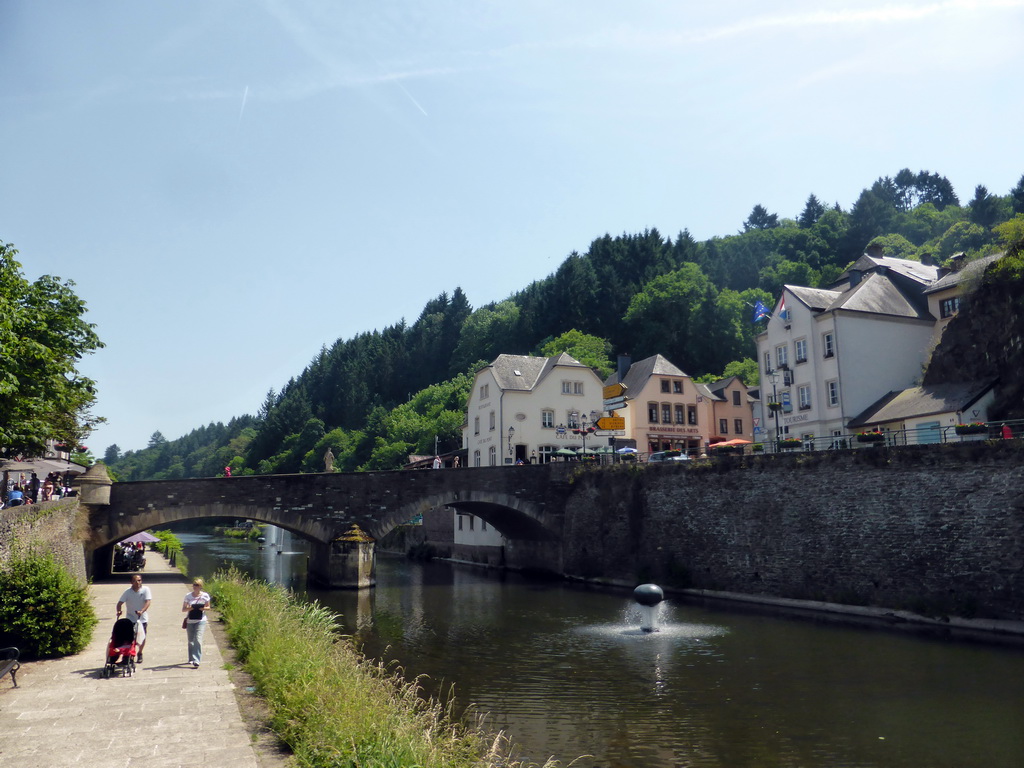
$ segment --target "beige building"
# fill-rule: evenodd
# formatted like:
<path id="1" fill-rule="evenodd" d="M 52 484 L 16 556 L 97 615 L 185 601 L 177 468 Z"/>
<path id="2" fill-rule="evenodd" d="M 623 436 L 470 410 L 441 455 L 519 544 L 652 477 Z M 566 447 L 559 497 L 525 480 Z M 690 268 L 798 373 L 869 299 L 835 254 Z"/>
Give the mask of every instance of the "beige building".
<path id="1" fill-rule="evenodd" d="M 699 455 L 709 443 L 736 438 L 751 439 L 753 426 L 748 388 L 736 376 L 708 385 L 696 383 L 683 371 L 659 354 L 628 365 L 628 370 L 614 374 L 605 381 L 606 388 L 624 384 L 626 407 L 614 412 L 625 419 L 625 434 L 616 442 L 632 445 L 642 454 L 668 450 L 678 450 L 693 456 Z"/>

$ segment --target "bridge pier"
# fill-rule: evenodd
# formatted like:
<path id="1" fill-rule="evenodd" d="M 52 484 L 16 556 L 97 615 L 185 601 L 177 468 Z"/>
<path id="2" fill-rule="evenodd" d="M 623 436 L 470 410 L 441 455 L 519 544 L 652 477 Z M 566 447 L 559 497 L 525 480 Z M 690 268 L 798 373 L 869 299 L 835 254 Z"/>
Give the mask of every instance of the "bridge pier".
<path id="1" fill-rule="evenodd" d="M 345 534 L 328 543 L 311 542 L 311 554 L 309 564 L 309 577 L 327 587 L 341 589 L 362 589 L 375 586 L 375 540 L 354 524 Z"/>

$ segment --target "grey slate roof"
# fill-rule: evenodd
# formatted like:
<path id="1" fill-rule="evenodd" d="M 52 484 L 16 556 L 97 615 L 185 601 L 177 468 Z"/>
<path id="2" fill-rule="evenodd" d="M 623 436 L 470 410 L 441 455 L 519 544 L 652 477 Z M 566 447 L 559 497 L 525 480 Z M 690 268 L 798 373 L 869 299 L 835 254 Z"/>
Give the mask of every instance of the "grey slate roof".
<path id="1" fill-rule="evenodd" d="M 821 289 L 798 286 L 786 285 L 785 288 L 789 290 L 792 294 L 811 309 L 815 311 L 821 311 L 827 309 L 841 294 L 841 292 L 832 290 Z"/>
<path id="2" fill-rule="evenodd" d="M 966 410 L 994 386 L 994 382 L 963 382 L 910 388 L 905 390 L 889 392 L 849 422 L 849 427 L 854 428 L 895 421 Z"/>
<path id="3" fill-rule="evenodd" d="M 857 285 L 839 295 L 828 309 L 840 309 L 922 319 L 931 319 L 930 315 L 923 306 L 916 306 L 899 287 L 884 274 L 870 273 Z"/>
<path id="4" fill-rule="evenodd" d="M 627 387 L 627 397 L 630 390 L 635 392 L 640 391 L 650 377 L 656 375 L 679 376 L 688 376 L 685 373 L 661 355 L 657 354 L 632 364 L 620 383 L 617 373 L 613 373 L 605 382 L 605 386 L 621 383 Z"/>
<path id="5" fill-rule="evenodd" d="M 851 272 L 858 271 L 864 273 L 877 271 L 881 268 L 909 278 L 922 285 L 928 285 L 934 282 L 939 276 L 940 270 L 938 266 L 925 264 L 915 261 L 884 256 L 872 256 L 865 253 L 846 271 L 837 279 L 836 284 L 844 283 L 849 281 Z"/>
<path id="6" fill-rule="evenodd" d="M 530 391 L 556 367 L 575 367 L 585 370 L 591 369 L 564 352 L 552 358 L 501 354 L 489 365 L 500 388 L 505 391 Z"/>
<path id="7" fill-rule="evenodd" d="M 1005 253 L 999 253 L 977 259 L 966 264 L 958 271 L 949 273 L 942 277 L 926 289 L 924 293 L 933 293 L 955 287 L 965 280 L 980 278 L 990 265 L 1005 255 Z"/>

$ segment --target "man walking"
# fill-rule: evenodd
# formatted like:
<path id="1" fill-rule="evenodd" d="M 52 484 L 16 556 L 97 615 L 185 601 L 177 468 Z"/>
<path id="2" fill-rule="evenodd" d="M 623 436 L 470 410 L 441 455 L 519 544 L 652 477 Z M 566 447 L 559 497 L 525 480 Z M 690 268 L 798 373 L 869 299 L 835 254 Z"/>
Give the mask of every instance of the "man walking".
<path id="1" fill-rule="evenodd" d="M 131 585 L 121 596 L 116 607 L 117 618 L 121 617 L 123 609 L 127 610 L 127 618 L 134 624 L 141 622 L 141 638 L 138 642 L 137 651 L 137 662 L 141 664 L 143 660 L 143 650 L 148 632 L 148 616 L 147 612 L 152 602 L 152 595 L 150 589 L 142 585 L 142 574 L 134 574 L 131 578 Z"/>

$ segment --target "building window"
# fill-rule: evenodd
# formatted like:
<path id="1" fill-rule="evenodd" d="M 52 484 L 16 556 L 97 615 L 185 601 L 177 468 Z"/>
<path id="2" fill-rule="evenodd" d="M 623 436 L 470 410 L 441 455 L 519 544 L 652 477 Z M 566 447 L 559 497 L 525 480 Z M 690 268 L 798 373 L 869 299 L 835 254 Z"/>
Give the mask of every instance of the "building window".
<path id="1" fill-rule="evenodd" d="M 734 419 L 734 433 L 738 435 L 744 433 L 743 424 L 743 420 L 739 418 Z"/>
<path id="2" fill-rule="evenodd" d="M 798 387 L 798 392 L 799 410 L 809 410 L 811 407 L 811 393 L 810 386 L 806 385 L 802 385 Z"/>
<path id="3" fill-rule="evenodd" d="M 734 390 L 732 393 L 732 402 L 733 406 L 741 406 L 741 394 L 739 390 Z"/>
<path id="4" fill-rule="evenodd" d="M 799 339 L 795 341 L 795 361 L 797 364 L 807 362 L 807 343 L 806 339 Z"/>
<path id="5" fill-rule="evenodd" d="M 494 411 L 489 412 L 489 428 L 492 432 L 496 427 L 496 415 Z"/>
<path id="6" fill-rule="evenodd" d="M 723 435 L 728 434 L 728 419 L 722 418 L 719 422 L 719 433 Z"/>
<path id="7" fill-rule="evenodd" d="M 823 354 L 824 358 L 833 358 L 835 353 L 834 334 L 832 332 L 823 333 Z"/>
<path id="8" fill-rule="evenodd" d="M 469 530 L 472 531 L 474 530 L 474 522 L 475 518 L 472 514 L 468 516 L 469 520 Z"/>
<path id="9" fill-rule="evenodd" d="M 572 394 L 572 382 L 568 381 L 562 381 L 562 394 Z"/>
<path id="10" fill-rule="evenodd" d="M 680 380 L 674 380 L 673 383 L 673 394 L 683 394 L 683 382 Z"/>
<path id="11" fill-rule="evenodd" d="M 480 419 L 477 415 L 474 419 L 474 435 L 480 435 Z"/>
<path id="12" fill-rule="evenodd" d="M 496 446 L 489 446 L 488 457 L 489 466 L 496 466 Z"/>
<path id="13" fill-rule="evenodd" d="M 570 411 L 567 415 L 567 422 L 568 428 L 573 429 L 579 429 L 578 413 L 574 411 Z"/>
<path id="14" fill-rule="evenodd" d="M 663 403 L 661 407 L 662 415 L 662 424 L 671 424 L 672 420 L 671 405 L 667 403 Z"/>
<path id="15" fill-rule="evenodd" d="M 687 405 L 687 423 L 690 425 L 697 425 L 698 421 L 697 408 L 693 405 Z"/>
<path id="16" fill-rule="evenodd" d="M 661 380 L 660 385 L 661 383 L 661 393 L 669 393 L 671 388 L 670 380 Z"/>
<path id="17" fill-rule="evenodd" d="M 482 532 L 487 530 L 487 525 L 486 521 L 482 520 L 481 521 L 481 528 Z"/>
<path id="18" fill-rule="evenodd" d="M 554 428 L 554 411 L 552 410 L 546 409 L 542 411 L 542 428 Z"/>
<path id="19" fill-rule="evenodd" d="M 658 417 L 659 409 L 657 403 L 648 403 L 648 417 L 649 423 L 658 423 Z"/>
<path id="20" fill-rule="evenodd" d="M 480 398 L 485 399 L 489 397 L 489 384 L 485 384 L 480 386 Z"/>
<path id="21" fill-rule="evenodd" d="M 941 318 L 948 318 L 958 313 L 960 300 L 959 297 L 953 297 L 951 298 L 945 299 L 940 302 L 940 314 Z"/>
<path id="22" fill-rule="evenodd" d="M 675 424 L 685 424 L 685 413 L 683 405 L 678 404 L 674 406 L 675 414 Z"/>
<path id="23" fill-rule="evenodd" d="M 828 403 L 831 408 L 839 405 L 839 384 L 837 380 L 826 382 Z"/>
<path id="24" fill-rule="evenodd" d="M 538 447 L 538 461 L 543 464 L 550 463 L 553 459 L 557 446 L 547 445 Z"/>
<path id="25" fill-rule="evenodd" d="M 767 351 L 764 354 L 764 371 L 766 375 L 771 373 L 772 369 L 771 362 L 771 353 Z"/>
<path id="26" fill-rule="evenodd" d="M 474 453 L 474 467 L 481 467 L 481 454 L 479 450 L 475 450 Z"/>
<path id="27" fill-rule="evenodd" d="M 464 515 L 459 514 L 458 516 L 457 514 L 458 524 L 458 530 L 461 531 L 463 530 L 464 520 Z"/>
<path id="28" fill-rule="evenodd" d="M 788 365 L 788 348 L 785 344 L 780 346 L 776 347 L 777 368 L 781 368 Z"/>
<path id="29" fill-rule="evenodd" d="M 581 395 L 584 393 L 583 382 L 577 381 L 562 381 L 562 394 L 573 395 Z"/>

